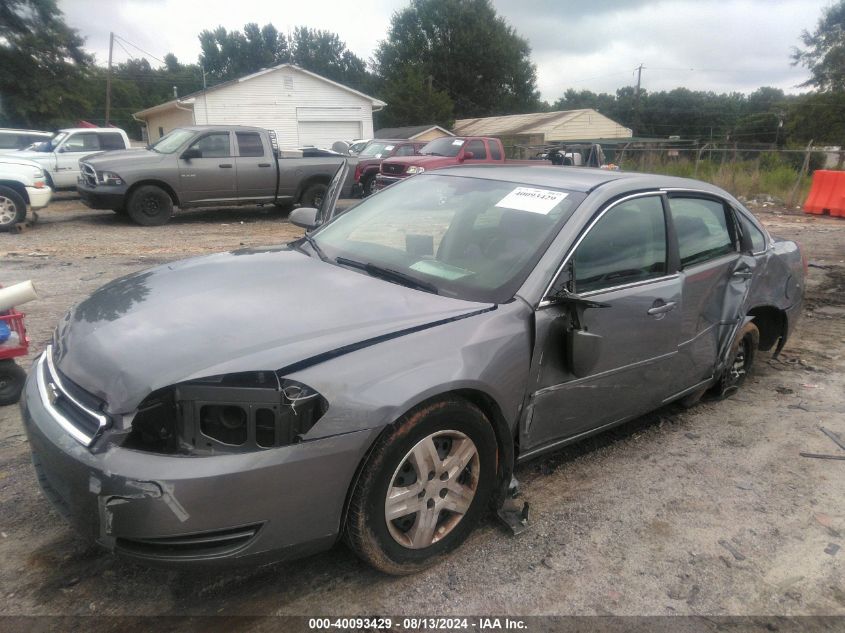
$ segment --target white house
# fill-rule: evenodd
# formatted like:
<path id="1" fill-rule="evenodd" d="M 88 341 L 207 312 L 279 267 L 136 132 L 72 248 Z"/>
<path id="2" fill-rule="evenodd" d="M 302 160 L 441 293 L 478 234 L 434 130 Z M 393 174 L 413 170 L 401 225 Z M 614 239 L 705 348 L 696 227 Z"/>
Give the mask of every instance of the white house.
<path id="1" fill-rule="evenodd" d="M 146 125 L 148 142 L 153 142 L 176 127 L 187 125 L 250 125 L 275 130 L 281 148 L 307 146 L 329 147 L 336 141 L 373 137 L 373 113 L 385 107 L 386 103 L 326 78 L 291 64 L 282 64 L 137 112 L 133 116 Z"/>

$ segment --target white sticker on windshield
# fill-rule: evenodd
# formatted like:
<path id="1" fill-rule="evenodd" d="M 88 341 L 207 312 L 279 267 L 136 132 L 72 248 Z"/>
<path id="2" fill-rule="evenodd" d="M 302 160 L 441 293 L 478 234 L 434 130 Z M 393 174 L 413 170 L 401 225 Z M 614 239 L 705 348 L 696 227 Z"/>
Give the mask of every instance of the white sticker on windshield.
<path id="1" fill-rule="evenodd" d="M 382 153 L 378 153 L 373 157 L 377 158 L 381 158 L 383 155 Z"/>
<path id="2" fill-rule="evenodd" d="M 458 139 L 459 140 L 454 140 L 452 143 L 452 145 L 457 146 L 461 146 L 464 142 L 464 140 Z"/>
<path id="3" fill-rule="evenodd" d="M 384 148 L 386 150 L 384 151 L 389 151 L 393 149 L 396 146 L 392 145 L 389 145 Z"/>
<path id="4" fill-rule="evenodd" d="M 542 214 L 547 214 L 564 199 L 566 198 L 568 194 L 560 191 L 548 190 L 525 187 L 517 187 L 494 206 L 499 207 L 528 212 Z"/>

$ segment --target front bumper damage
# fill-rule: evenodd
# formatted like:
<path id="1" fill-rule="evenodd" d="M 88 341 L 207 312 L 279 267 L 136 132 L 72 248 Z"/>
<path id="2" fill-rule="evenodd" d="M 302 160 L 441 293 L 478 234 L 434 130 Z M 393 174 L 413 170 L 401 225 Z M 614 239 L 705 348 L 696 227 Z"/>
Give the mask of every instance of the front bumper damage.
<path id="1" fill-rule="evenodd" d="M 86 537 L 119 554 L 145 560 L 169 564 L 236 563 L 257 564 L 302 556 L 332 547 L 339 533 L 347 493 L 357 468 L 373 438 L 373 430 L 353 432 L 258 452 L 209 456 L 164 455 L 123 448 L 109 443 L 107 432 L 90 448 L 83 446 L 54 421 L 39 394 L 35 370 L 29 376 L 21 403 L 23 421 L 32 449 L 34 466 L 41 488 L 57 510 Z"/>

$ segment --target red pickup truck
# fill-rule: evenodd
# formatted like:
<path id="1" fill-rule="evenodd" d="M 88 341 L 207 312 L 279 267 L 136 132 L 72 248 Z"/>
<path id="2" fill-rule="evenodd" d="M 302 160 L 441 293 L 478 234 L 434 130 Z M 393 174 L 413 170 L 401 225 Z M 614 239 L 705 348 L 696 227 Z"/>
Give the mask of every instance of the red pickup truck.
<path id="1" fill-rule="evenodd" d="M 361 195 L 367 196 L 374 192 L 375 181 L 380 169 L 381 163 L 385 160 L 392 157 L 403 157 L 414 156 L 425 146 L 427 142 L 402 139 L 377 139 L 369 142 L 358 155 L 358 163 L 355 167 L 354 175 L 353 196 Z"/>
<path id="2" fill-rule="evenodd" d="M 393 157 L 382 161 L 380 171 L 375 182 L 375 189 L 378 190 L 409 176 L 426 171 L 459 164 L 503 164 L 505 160 L 504 149 L 499 139 L 483 137 L 441 137 L 430 142 L 422 148 L 417 156 Z"/>

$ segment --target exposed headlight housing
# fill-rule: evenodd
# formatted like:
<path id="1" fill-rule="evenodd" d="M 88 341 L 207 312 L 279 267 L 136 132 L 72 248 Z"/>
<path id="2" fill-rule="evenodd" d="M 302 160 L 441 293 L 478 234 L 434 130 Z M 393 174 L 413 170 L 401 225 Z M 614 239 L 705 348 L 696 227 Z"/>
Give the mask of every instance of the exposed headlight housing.
<path id="1" fill-rule="evenodd" d="M 297 443 L 327 411 L 328 403 L 318 392 L 303 384 L 287 379 L 279 380 L 274 372 L 248 372 L 214 377 L 175 386 L 150 395 L 141 405 L 131 421 L 131 430 L 122 446 L 153 452 L 204 455 L 258 451 Z"/>
<path id="2" fill-rule="evenodd" d="M 100 184 L 106 185 L 110 185 L 115 186 L 124 184 L 124 181 L 116 173 L 108 171 L 97 172 L 97 179 Z"/>
<path id="3" fill-rule="evenodd" d="M 415 174 L 422 173 L 425 171 L 424 167 L 418 166 L 412 166 L 414 165 L 407 167 L 406 173 L 409 174 Z"/>

